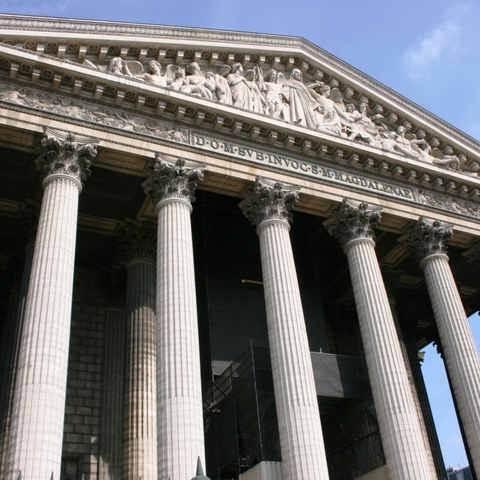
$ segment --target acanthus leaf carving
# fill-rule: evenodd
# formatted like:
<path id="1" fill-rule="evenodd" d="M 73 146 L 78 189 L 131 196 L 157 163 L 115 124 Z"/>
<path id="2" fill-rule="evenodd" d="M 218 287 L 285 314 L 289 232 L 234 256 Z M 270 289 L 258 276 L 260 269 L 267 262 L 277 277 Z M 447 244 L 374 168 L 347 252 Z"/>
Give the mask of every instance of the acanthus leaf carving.
<path id="1" fill-rule="evenodd" d="M 118 249 L 123 261 L 127 263 L 133 260 L 140 259 L 145 259 L 155 261 L 156 257 L 156 250 L 157 242 L 156 229 L 154 224 L 148 221 L 143 223 L 135 222 L 132 220 L 127 220 L 118 241 Z"/>
<path id="2" fill-rule="evenodd" d="M 247 198 L 241 202 L 239 206 L 246 217 L 257 227 L 266 220 L 282 220 L 291 223 L 292 219 L 292 210 L 299 197 L 299 187 L 291 185 L 287 185 L 278 181 L 277 182 L 257 176 L 255 182 L 253 189 L 249 192 Z"/>
<path id="3" fill-rule="evenodd" d="M 35 161 L 37 168 L 41 175 L 41 180 L 43 181 L 52 175 L 67 175 L 77 180 L 80 184 L 88 178 L 91 172 L 89 168 L 92 160 L 97 156 L 97 149 L 98 139 L 89 137 L 76 136 L 72 133 L 45 127 L 41 145 L 42 154 Z"/>
<path id="4" fill-rule="evenodd" d="M 420 217 L 415 226 L 405 235 L 398 240 L 405 248 L 413 253 L 419 262 L 432 255 L 439 254 L 446 254 L 449 242 L 453 235 L 453 225 L 448 223 L 442 222 L 438 220 L 432 220 L 425 217 Z"/>
<path id="5" fill-rule="evenodd" d="M 471 248 L 463 253 L 462 254 L 462 255 L 466 260 L 469 264 L 476 268 L 480 268 L 480 240 L 476 240 L 473 244 Z"/>
<path id="6" fill-rule="evenodd" d="M 183 158 L 173 159 L 157 152 L 155 162 L 150 171 L 149 177 L 143 184 L 146 194 L 150 196 L 156 204 L 165 199 L 182 199 L 192 204 L 195 200 L 194 195 L 199 183 L 203 178 L 205 165 L 203 164 L 187 161 Z"/>
<path id="7" fill-rule="evenodd" d="M 368 239 L 375 240 L 375 235 L 373 229 L 381 219 L 381 206 L 371 206 L 365 202 L 358 202 L 348 199 L 344 199 L 339 209 L 333 213 L 331 218 L 324 222 L 324 225 L 330 235 L 334 236 L 344 249 L 349 242 L 358 239 Z"/>

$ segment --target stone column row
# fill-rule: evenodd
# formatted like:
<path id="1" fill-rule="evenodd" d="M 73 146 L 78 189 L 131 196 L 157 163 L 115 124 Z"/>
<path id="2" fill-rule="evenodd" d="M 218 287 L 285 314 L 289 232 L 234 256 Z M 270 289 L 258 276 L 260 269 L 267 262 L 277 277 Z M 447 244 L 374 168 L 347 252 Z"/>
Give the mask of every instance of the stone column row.
<path id="1" fill-rule="evenodd" d="M 325 223 L 330 234 L 335 236 L 347 255 L 352 284 L 373 396 L 390 480 L 433 479 L 425 444 L 408 377 L 407 372 L 392 313 L 375 252 L 374 233 L 372 229 L 381 218 L 379 207 L 370 207 L 365 203 L 359 203 L 346 199 L 341 207 L 331 219 Z"/>
<path id="2" fill-rule="evenodd" d="M 123 244 L 128 275 L 127 294 L 127 370 L 124 398 L 123 478 L 157 479 L 157 462 L 160 478 L 181 479 L 193 477 L 205 462 L 202 399 L 190 215 L 196 183 L 204 175 L 201 166 L 193 167 L 182 160 L 170 163 L 158 157 L 145 188 L 159 206 L 158 273 L 155 264 L 156 243 L 150 227 L 138 228 L 128 223 L 124 233 Z M 35 246 L 20 354 L 8 454 L 7 479 L 26 478 L 32 480 L 60 477 L 61 452 L 65 402 L 78 204 L 78 195 L 89 172 L 90 161 L 96 156 L 96 145 L 83 139 L 77 141 L 74 135 L 47 129 L 42 144 L 42 154 L 37 161 L 45 190 L 41 208 L 37 238 Z M 160 460 L 157 461 L 156 411 L 160 411 L 158 449 Z M 103 443 L 112 458 L 117 456 L 114 440 L 112 444 Z M 161 307 L 155 320 L 155 297 L 157 293 Z M 161 386 L 161 394 L 156 398 L 156 375 Z M 156 346 L 156 322 L 161 335 Z M 157 356 L 160 360 L 159 368 L 154 367 Z M 157 276 L 158 290 L 154 287 Z"/>
<path id="3" fill-rule="evenodd" d="M 374 237 L 372 229 L 380 219 L 380 209 L 345 199 L 341 207 L 325 225 L 330 233 L 337 238 L 347 254 L 369 373 L 389 475 L 393 479 L 435 478 L 430 457 L 425 454 L 426 442 L 421 440 L 420 415 L 415 412 L 415 403 L 408 384 L 408 376 L 402 356 L 392 315 L 374 251 Z M 454 394 L 475 470 L 479 472 L 480 464 L 480 360 L 456 284 L 449 266 L 446 246 L 453 233 L 454 226 L 422 217 L 408 234 L 400 239 L 406 248 L 414 252 L 424 273 Z"/>
<path id="4" fill-rule="evenodd" d="M 203 178 L 203 166 L 158 155 L 144 189 L 157 205 L 158 217 L 155 270 L 153 235 L 129 224 L 125 233 L 128 278 L 127 295 L 127 370 L 124 400 L 124 478 L 157 479 L 156 463 L 160 480 L 183 480 L 191 477 L 205 461 L 199 346 L 190 215 L 198 182 Z M 97 150 L 94 143 L 47 129 L 42 144 L 43 152 L 37 161 L 43 180 L 44 191 L 26 306 L 9 446 L 7 476 L 8 480 L 59 478 L 64 412 L 72 296 L 78 196 Z M 260 242 L 270 347 L 285 480 L 329 478 L 306 330 L 289 236 L 290 209 L 299 196 L 296 188 L 257 178 L 254 188 L 240 207 L 257 228 Z M 375 253 L 372 227 L 380 220 L 380 208 L 345 200 L 340 209 L 325 225 L 339 241 L 347 255 L 376 408 L 390 479 L 433 479 L 392 314 Z M 444 249 L 452 227 L 421 219 L 404 244 L 420 253 L 446 359 L 476 471 L 480 471 L 480 363 Z M 155 415 L 158 414 L 157 450 L 155 446 Z M 158 389 L 155 406 L 155 369 Z"/>
<path id="5" fill-rule="evenodd" d="M 402 239 L 405 246 L 414 253 L 423 270 L 436 321 L 445 361 L 475 471 L 480 473 L 480 360 L 473 336 L 470 329 L 465 311 L 450 267 L 446 249 L 449 241 L 453 234 L 453 225 L 427 219 L 422 217 L 408 235 Z"/>

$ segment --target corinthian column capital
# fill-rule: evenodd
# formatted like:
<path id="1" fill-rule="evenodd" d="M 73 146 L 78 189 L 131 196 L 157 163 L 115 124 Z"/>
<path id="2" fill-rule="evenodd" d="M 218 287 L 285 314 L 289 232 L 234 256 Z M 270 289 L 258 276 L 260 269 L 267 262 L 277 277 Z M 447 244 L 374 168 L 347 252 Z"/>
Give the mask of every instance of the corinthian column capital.
<path id="1" fill-rule="evenodd" d="M 358 202 L 348 199 L 344 199 L 341 206 L 324 224 L 329 234 L 335 237 L 344 249 L 349 242 L 358 239 L 366 239 L 375 240 L 373 229 L 381 218 L 381 206 L 370 206 L 364 202 Z"/>
<path id="2" fill-rule="evenodd" d="M 480 268 L 480 241 L 476 240 L 473 244 L 471 248 L 463 253 L 462 255 L 466 260 L 469 264 L 476 268 Z"/>
<path id="3" fill-rule="evenodd" d="M 205 165 L 200 163 L 190 162 L 182 158 L 175 159 L 156 153 L 155 162 L 150 171 L 149 177 L 143 185 L 146 194 L 150 196 L 156 204 L 167 199 L 179 199 L 187 202 L 191 204 L 195 201 L 194 195 L 199 183 L 203 178 Z"/>
<path id="4" fill-rule="evenodd" d="M 281 182 L 276 182 L 257 176 L 253 189 L 249 192 L 248 196 L 239 206 L 246 217 L 257 227 L 262 223 L 268 220 L 282 220 L 288 223 L 292 222 L 292 215 L 290 211 L 293 207 L 299 196 L 299 187 L 291 185 L 286 185 Z"/>
<path id="5" fill-rule="evenodd" d="M 80 136 L 76 136 L 72 133 L 68 133 L 46 127 L 44 130 L 44 135 L 41 142 L 41 148 L 42 152 L 35 162 L 38 170 L 41 175 L 41 179 L 44 185 L 54 175 L 67 176 L 77 181 L 80 187 L 84 181 L 88 178 L 91 173 L 89 169 L 91 162 L 97 155 L 97 147 L 98 139 L 89 137 Z"/>
<path id="6" fill-rule="evenodd" d="M 415 226 L 405 235 L 399 239 L 403 246 L 414 254 L 417 260 L 421 261 L 432 255 L 438 254 L 442 254 L 446 255 L 448 243 L 453 235 L 453 225 L 436 220 L 432 220 L 424 217 L 420 217 Z"/>
<path id="7" fill-rule="evenodd" d="M 119 239 L 119 251 L 125 263 L 128 263 L 133 260 L 138 259 L 143 259 L 155 261 L 156 257 L 156 248 L 157 244 L 156 229 L 152 222 L 139 223 L 129 220 L 128 219 Z"/>

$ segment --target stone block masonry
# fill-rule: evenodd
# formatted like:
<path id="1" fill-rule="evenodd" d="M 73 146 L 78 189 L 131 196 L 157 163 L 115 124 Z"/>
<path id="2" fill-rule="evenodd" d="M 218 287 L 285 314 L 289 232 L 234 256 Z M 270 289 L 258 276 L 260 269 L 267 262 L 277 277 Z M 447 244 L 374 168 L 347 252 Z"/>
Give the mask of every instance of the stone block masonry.
<path id="1" fill-rule="evenodd" d="M 104 323 L 105 309 L 101 307 L 76 303 L 73 308 L 71 332 L 64 433 L 63 440 L 63 458 L 67 460 L 69 469 L 76 462 L 77 474 L 84 474 L 87 480 L 98 480 L 101 403 L 103 381 Z"/>

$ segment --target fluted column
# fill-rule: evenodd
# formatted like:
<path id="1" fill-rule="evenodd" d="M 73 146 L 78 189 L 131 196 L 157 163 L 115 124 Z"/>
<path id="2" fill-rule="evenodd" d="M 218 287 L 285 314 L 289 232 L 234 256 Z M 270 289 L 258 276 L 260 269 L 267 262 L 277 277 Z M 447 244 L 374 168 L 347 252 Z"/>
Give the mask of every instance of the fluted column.
<path id="1" fill-rule="evenodd" d="M 419 377 L 414 375 L 410 358 L 401 327 L 396 308 L 395 294 L 398 282 L 401 274 L 401 270 L 395 270 L 384 266 L 381 270 L 385 286 L 397 333 L 400 346 L 404 360 L 407 375 L 411 389 L 413 399 L 421 431 L 422 431 L 426 452 L 430 465 L 432 477 L 436 478 L 437 474 L 434 461 L 433 454 L 430 442 L 429 432 L 424 418 L 423 406 L 420 400 L 418 388 L 422 386 L 418 381 Z M 442 463 L 442 465 L 443 472 L 446 469 Z M 416 362 L 418 366 L 418 357 Z M 419 369 L 417 365 L 417 374 Z"/>
<path id="2" fill-rule="evenodd" d="M 0 403 L 3 420 L 0 435 L 0 478 L 6 478 L 6 466 L 13 405 L 13 400 L 18 367 L 19 353 L 23 329 L 25 306 L 28 291 L 28 287 L 32 265 L 35 240 L 37 229 L 39 213 L 38 207 L 31 205 L 26 205 L 22 212 L 21 228 L 26 238 L 24 266 L 18 298 L 9 314 L 10 319 L 5 337 L 4 354 L 6 358 L 6 364 L 3 365 L 4 371 L 4 382 L 2 382 L 0 394 Z"/>
<path id="3" fill-rule="evenodd" d="M 416 410 L 394 321 L 375 252 L 374 234 L 371 228 L 380 220 L 380 207 L 370 207 L 366 204 L 345 200 L 340 209 L 325 224 L 330 234 L 336 237 L 347 255 L 353 290 L 377 416 L 390 480 L 404 480 L 433 479 Z"/>
<path id="4" fill-rule="evenodd" d="M 31 480 L 43 480 L 51 478 L 60 478 L 60 472 L 69 344 L 76 234 L 78 209 L 78 197 L 82 187 L 82 181 L 88 177 L 90 161 L 96 154 L 95 144 L 76 141 L 73 135 L 47 129 L 42 142 L 42 154 L 37 160 L 37 167 L 41 171 L 44 190 L 26 306 L 13 410 L 12 431 L 10 438 L 7 477 L 12 480 L 20 478 Z"/>
<path id="5" fill-rule="evenodd" d="M 453 234 L 453 225 L 427 219 L 422 217 L 408 235 L 402 239 L 405 246 L 414 252 L 423 270 L 435 317 L 444 357 L 468 446 L 476 472 L 480 472 L 480 360 L 463 305 L 450 268 L 446 248 L 449 241 Z"/>
<path id="6" fill-rule="evenodd" d="M 126 335 L 126 363 L 124 393 L 122 459 L 122 480 L 157 480 L 157 472 L 156 359 L 156 330 L 155 307 L 156 285 L 156 236 L 154 226 L 148 223 L 138 224 L 127 220 L 120 242 L 120 250 L 126 263 L 127 275 L 126 319 L 127 326 Z"/>
<path id="7" fill-rule="evenodd" d="M 157 205 L 158 217 L 157 272 L 157 320 L 158 456 L 159 480 L 189 480 L 195 475 L 198 457 L 205 466 L 205 451 L 198 326 L 195 287 L 193 249 L 190 214 L 198 181 L 203 178 L 203 165 L 186 162 L 183 158 L 175 161 L 157 154 L 155 164 L 148 179 L 144 185 L 146 191 Z"/>
<path id="8" fill-rule="evenodd" d="M 102 397 L 100 423 L 99 461 L 98 480 L 116 480 L 121 479 L 122 426 L 124 371 L 125 361 L 125 319 L 126 272 L 122 269 L 111 269 L 103 268 L 100 278 L 105 304 L 105 324 L 103 376 Z"/>
<path id="9" fill-rule="evenodd" d="M 291 216 L 289 212 L 298 197 L 297 187 L 289 187 L 257 177 L 254 188 L 240 205 L 243 212 L 257 228 L 260 241 L 261 257 L 271 360 L 282 457 L 282 471 L 284 480 L 323 480 L 329 478 L 310 353 L 300 294 L 289 234 Z"/>
<path id="10" fill-rule="evenodd" d="M 415 344 L 406 346 L 414 382 L 415 383 L 417 396 L 421 409 L 423 418 L 423 422 L 427 433 L 431 456 L 434 467 L 438 480 L 446 480 L 447 476 L 445 468 L 445 464 L 439 442 L 426 387 L 421 369 L 421 365 L 423 361 L 425 352 L 419 352 Z"/>

